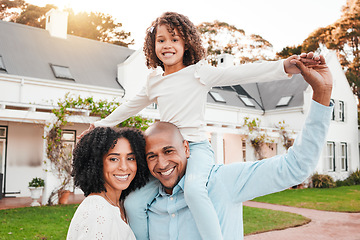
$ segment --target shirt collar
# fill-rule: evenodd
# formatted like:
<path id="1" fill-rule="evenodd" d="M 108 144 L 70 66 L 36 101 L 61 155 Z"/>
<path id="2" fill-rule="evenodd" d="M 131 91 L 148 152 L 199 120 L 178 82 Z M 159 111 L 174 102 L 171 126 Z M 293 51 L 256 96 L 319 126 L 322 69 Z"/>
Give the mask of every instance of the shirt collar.
<path id="1" fill-rule="evenodd" d="M 178 183 L 173 189 L 172 195 L 176 195 L 178 192 L 183 191 L 184 191 L 184 188 L 185 176 L 183 176 Z M 162 185 L 160 183 L 159 190 L 159 195 L 164 196 L 168 196 L 170 195 L 166 193 Z"/>

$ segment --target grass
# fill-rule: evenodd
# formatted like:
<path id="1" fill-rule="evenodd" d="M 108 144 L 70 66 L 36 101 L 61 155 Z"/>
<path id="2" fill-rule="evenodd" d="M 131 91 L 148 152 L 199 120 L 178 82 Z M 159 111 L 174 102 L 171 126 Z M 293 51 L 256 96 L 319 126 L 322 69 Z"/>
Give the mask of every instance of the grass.
<path id="1" fill-rule="evenodd" d="M 297 214 L 271 210 L 266 209 L 254 208 L 245 206 L 243 207 L 244 229 L 244 234 L 247 235 L 252 234 L 274 230 L 279 230 L 287 228 L 292 227 L 303 225 L 311 221 L 311 220 L 307 218 Z"/>
<path id="2" fill-rule="evenodd" d="M 56 206 L 31 207 L 3 210 L 0 211 L 0 239 L 18 239 L 16 240 L 25 239 L 65 239 L 71 219 L 76 209 L 77 205 L 60 205 Z"/>
<path id="3" fill-rule="evenodd" d="M 65 239 L 71 219 L 78 205 L 60 205 L 56 206 L 30 207 L 4 210 L 0 210 L 0 239 L 18 239 L 16 240 L 25 239 L 45 240 L 52 239 Z M 244 230 L 245 234 L 250 234 L 267 231 L 274 229 L 283 229 L 292 226 L 302 225 L 310 220 L 297 214 L 274 211 L 272 210 L 253 208 L 249 207 L 244 207 Z"/>
<path id="4" fill-rule="evenodd" d="M 268 195 L 254 199 L 254 201 L 270 203 L 297 207 L 321 210 L 329 211 L 344 212 L 360 212 L 360 185 L 354 185 L 352 186 L 347 186 L 332 188 L 322 188 L 324 189 L 314 188 L 302 189 L 286 190 L 281 192 Z"/>

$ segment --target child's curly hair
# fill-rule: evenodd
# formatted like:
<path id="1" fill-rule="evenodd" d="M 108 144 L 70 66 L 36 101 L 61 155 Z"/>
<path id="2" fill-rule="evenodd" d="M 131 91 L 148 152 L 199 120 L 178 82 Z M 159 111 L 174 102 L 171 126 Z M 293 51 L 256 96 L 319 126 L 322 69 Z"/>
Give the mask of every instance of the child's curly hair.
<path id="1" fill-rule="evenodd" d="M 155 51 L 155 42 L 157 27 L 161 25 L 165 25 L 170 33 L 174 34 L 174 29 L 176 28 L 185 42 L 185 50 L 183 60 L 184 65 L 187 66 L 194 64 L 198 62 L 205 57 L 206 52 L 204 46 L 203 48 L 200 36 L 197 30 L 193 23 L 184 15 L 173 12 L 165 12 L 153 22 L 146 32 L 145 40 L 143 49 L 146 57 L 146 64 L 148 68 L 154 68 L 161 66 L 164 71 L 164 66 L 162 62 L 157 58 Z"/>
<path id="2" fill-rule="evenodd" d="M 73 165 L 72 175 L 74 178 L 74 184 L 79 187 L 83 191 L 85 196 L 87 196 L 92 193 L 99 193 L 102 191 L 106 191 L 104 184 L 105 184 L 103 173 L 103 157 L 110 149 L 114 147 L 118 139 L 123 138 L 127 139 L 129 142 L 133 152 L 134 152 L 137 166 L 137 173 L 127 189 L 123 190 L 120 199 L 124 199 L 126 195 L 132 191 L 145 185 L 148 180 L 149 174 L 145 156 L 145 139 L 142 132 L 140 130 L 133 128 L 121 128 L 117 130 L 109 127 L 97 127 L 82 137 L 75 147 L 73 154 Z"/>

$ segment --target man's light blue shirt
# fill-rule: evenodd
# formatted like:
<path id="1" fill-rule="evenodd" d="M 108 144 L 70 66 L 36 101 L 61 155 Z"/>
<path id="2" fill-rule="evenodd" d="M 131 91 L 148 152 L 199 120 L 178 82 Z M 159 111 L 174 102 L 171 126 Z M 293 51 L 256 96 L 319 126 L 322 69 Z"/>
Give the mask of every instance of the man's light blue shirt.
<path id="1" fill-rule="evenodd" d="M 209 197 L 212 201 L 218 216 L 223 235 L 223 239 L 229 240 L 234 239 L 235 240 L 243 239 L 243 227 L 242 202 L 252 199 L 256 197 L 280 191 L 301 183 L 313 172 L 316 166 L 326 139 L 326 135 L 329 127 L 332 111 L 332 107 L 326 107 L 312 100 L 308 116 L 302 131 L 297 138 L 293 145 L 286 154 L 255 162 L 237 163 L 225 165 L 215 165 L 213 168 L 209 177 L 208 186 Z M 179 240 L 190 239 L 192 240 L 201 239 L 194 220 L 184 198 L 184 176 L 174 188 L 172 195 L 166 194 L 161 187 L 159 193 L 149 207 L 148 212 L 148 223 L 150 239 L 163 240 Z"/>

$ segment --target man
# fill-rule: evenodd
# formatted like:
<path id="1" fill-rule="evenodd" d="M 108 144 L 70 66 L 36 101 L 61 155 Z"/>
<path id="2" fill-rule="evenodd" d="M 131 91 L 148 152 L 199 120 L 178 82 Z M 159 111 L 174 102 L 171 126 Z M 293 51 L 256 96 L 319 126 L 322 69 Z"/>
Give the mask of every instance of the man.
<path id="1" fill-rule="evenodd" d="M 223 239 L 243 239 L 242 202 L 264 195 L 280 191 L 304 181 L 312 172 L 316 166 L 325 141 L 332 113 L 332 107 L 329 107 L 332 87 L 332 78 L 323 56 L 320 56 L 320 64 L 306 67 L 302 62 L 296 60 L 297 65 L 305 79 L 313 88 L 313 100 L 303 131 L 297 138 L 293 146 L 286 155 L 276 156 L 262 161 L 242 163 L 237 163 L 226 165 L 215 165 L 210 174 L 208 184 L 208 193 L 217 213 L 223 234 Z M 184 140 L 176 127 L 169 123 L 160 122 L 154 124 L 145 132 L 146 142 L 146 156 L 149 169 L 151 174 L 161 182 L 159 193 L 148 207 L 148 227 L 150 239 L 162 240 L 177 239 L 201 239 L 190 211 L 184 199 L 184 177 L 186 169 L 187 159 L 190 155 L 188 142 Z M 129 220 L 135 234 L 141 230 L 132 223 L 130 216 Z"/>

